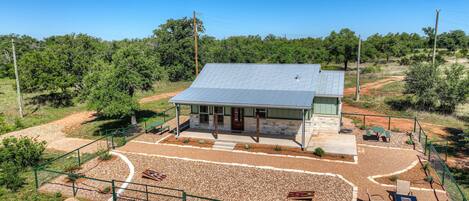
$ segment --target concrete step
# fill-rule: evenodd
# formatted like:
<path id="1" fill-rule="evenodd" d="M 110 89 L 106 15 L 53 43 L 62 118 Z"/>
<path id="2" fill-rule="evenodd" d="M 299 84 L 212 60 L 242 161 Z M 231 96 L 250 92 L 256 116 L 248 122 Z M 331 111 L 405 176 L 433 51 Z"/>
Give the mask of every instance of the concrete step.
<path id="1" fill-rule="evenodd" d="M 212 148 L 215 149 L 229 150 L 233 150 L 236 145 L 237 144 L 233 142 L 223 141 L 215 141 L 215 142 Z"/>

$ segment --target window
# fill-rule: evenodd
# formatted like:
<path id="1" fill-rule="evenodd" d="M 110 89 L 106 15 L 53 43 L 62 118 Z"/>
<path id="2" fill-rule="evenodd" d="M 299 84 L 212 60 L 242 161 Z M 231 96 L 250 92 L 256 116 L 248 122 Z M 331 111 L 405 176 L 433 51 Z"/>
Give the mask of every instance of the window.
<path id="1" fill-rule="evenodd" d="M 214 113 L 217 117 L 217 124 L 219 125 L 223 125 L 224 121 L 223 112 L 223 107 L 215 106 L 214 109 Z"/>
<path id="2" fill-rule="evenodd" d="M 256 118 L 258 114 L 259 116 L 259 118 L 266 118 L 267 115 L 265 114 L 267 113 L 266 110 L 267 109 L 260 109 L 258 108 L 255 110 L 256 114 Z"/>
<path id="3" fill-rule="evenodd" d="M 208 106 L 202 106 L 202 104 L 199 108 L 199 115 L 200 113 L 199 122 L 202 124 L 208 124 L 209 122 Z"/>

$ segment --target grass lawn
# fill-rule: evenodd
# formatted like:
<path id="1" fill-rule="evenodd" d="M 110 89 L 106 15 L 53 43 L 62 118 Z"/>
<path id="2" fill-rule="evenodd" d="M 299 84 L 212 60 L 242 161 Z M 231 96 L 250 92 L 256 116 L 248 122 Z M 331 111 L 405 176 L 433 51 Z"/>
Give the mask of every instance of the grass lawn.
<path id="1" fill-rule="evenodd" d="M 130 125 L 130 118 L 115 119 L 103 118 L 99 118 L 95 120 L 84 124 L 78 128 L 68 131 L 67 135 L 71 137 L 76 137 L 88 139 L 96 139 L 100 137 L 100 132 L 108 129 L 121 128 L 125 127 Z M 137 114 L 137 121 L 140 126 L 143 126 L 144 121 L 150 122 L 161 121 L 171 119 L 175 117 L 175 111 L 172 104 L 168 102 L 170 98 L 141 104 L 140 110 Z M 190 112 L 189 107 L 183 106 L 181 109 L 181 115 L 187 114 Z M 168 111 L 164 114 L 161 113 L 167 110 Z M 165 116 L 163 119 L 163 115 Z"/>
<path id="2" fill-rule="evenodd" d="M 16 90 L 13 79 L 8 79 L 2 78 L 0 81 L 0 113 L 3 113 L 5 117 L 7 122 L 11 125 L 11 129 L 15 130 L 19 129 L 33 126 L 50 122 L 55 120 L 60 119 L 70 114 L 75 112 L 84 110 L 85 108 L 83 104 L 76 104 L 75 106 L 67 107 L 53 107 L 46 104 L 42 105 L 34 104 L 31 103 L 33 97 L 41 94 L 37 93 L 23 93 L 24 105 L 24 112 L 25 116 L 21 121 L 22 126 L 15 126 L 15 120 L 19 118 Z"/>
<path id="3" fill-rule="evenodd" d="M 49 104 L 40 105 L 31 103 L 32 99 L 36 96 L 41 95 L 40 93 L 23 93 L 24 105 L 24 110 L 25 117 L 19 121 L 21 121 L 21 125 L 15 126 L 15 121 L 20 118 L 18 113 L 18 109 L 15 83 L 13 79 L 8 79 L 2 78 L 0 81 L 0 106 L 0 113 L 3 113 L 9 126 L 11 131 L 34 126 L 46 123 L 63 118 L 75 112 L 84 111 L 86 110 L 86 105 L 82 103 L 75 103 L 74 106 L 62 107 L 54 107 Z M 153 90 L 136 94 L 138 98 L 170 92 L 182 90 L 188 87 L 191 82 L 186 81 L 178 82 L 158 81 L 160 82 L 155 82 Z M 153 103 L 152 106 L 156 106 Z"/>

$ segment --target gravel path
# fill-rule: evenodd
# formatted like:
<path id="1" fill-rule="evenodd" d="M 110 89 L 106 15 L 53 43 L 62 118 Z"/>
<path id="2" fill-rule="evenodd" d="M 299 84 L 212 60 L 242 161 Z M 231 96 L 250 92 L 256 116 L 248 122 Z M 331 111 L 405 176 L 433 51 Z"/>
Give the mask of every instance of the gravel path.
<path id="1" fill-rule="evenodd" d="M 29 137 L 36 138 L 41 141 L 47 141 L 47 148 L 52 149 L 68 152 L 73 150 L 83 145 L 92 141 L 92 140 L 76 138 L 71 138 L 67 137 L 63 130 L 67 128 L 79 125 L 83 122 L 94 119 L 93 112 L 85 111 L 87 112 L 80 112 L 72 114 L 62 119 L 45 124 L 28 128 L 21 130 L 8 133 L 0 136 L 0 140 L 12 136 L 25 136 Z"/>
<path id="2" fill-rule="evenodd" d="M 352 187 L 343 180 L 334 176 L 317 175 L 256 168 L 207 163 L 166 158 L 154 156 L 145 156 L 126 153 L 125 155 L 131 160 L 133 164 L 138 164 L 136 168 L 137 173 L 134 182 L 143 183 L 165 187 L 182 189 L 192 195 L 201 196 L 223 200 L 285 200 L 287 194 L 291 191 L 298 191 L 311 190 L 316 192 L 315 200 L 321 201 L 330 200 L 334 200 L 338 201 L 342 200 L 350 201 L 352 198 Z M 147 168 L 151 168 L 168 176 L 165 179 L 159 182 L 147 179 L 141 178 L 141 172 Z M 130 197 L 144 198 L 144 194 L 127 191 L 123 195 Z M 179 193 L 174 191 L 171 192 L 154 189 L 155 192 L 164 192 L 172 195 L 176 195 Z M 160 195 L 157 199 L 155 195 L 153 200 L 162 200 L 171 199 Z M 128 186 L 134 188 L 144 190 L 143 187 Z"/>

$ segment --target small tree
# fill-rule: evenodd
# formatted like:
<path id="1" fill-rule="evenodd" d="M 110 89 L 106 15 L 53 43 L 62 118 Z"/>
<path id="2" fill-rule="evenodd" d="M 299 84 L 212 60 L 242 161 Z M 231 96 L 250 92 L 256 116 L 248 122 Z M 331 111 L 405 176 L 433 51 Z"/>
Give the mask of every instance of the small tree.
<path id="1" fill-rule="evenodd" d="M 415 103 L 419 109 L 432 110 L 437 107 L 438 101 L 438 96 L 436 91 L 439 81 L 439 73 L 438 66 L 425 63 L 419 63 L 411 66 L 406 73 L 405 84 L 405 93 L 413 95 Z"/>
<path id="2" fill-rule="evenodd" d="M 18 191 L 23 185 L 25 182 L 25 178 L 21 176 L 21 168 L 14 163 L 15 162 L 7 161 L 3 161 L 0 165 L 0 185 L 2 185 L 14 192 Z"/>
<path id="3" fill-rule="evenodd" d="M 453 113 L 457 105 L 466 101 L 466 99 L 469 93 L 469 72 L 465 72 L 464 66 L 455 64 L 444 70 L 444 77 L 440 81 L 437 90 L 438 95 L 440 102 L 439 110 L 446 113 Z"/>

